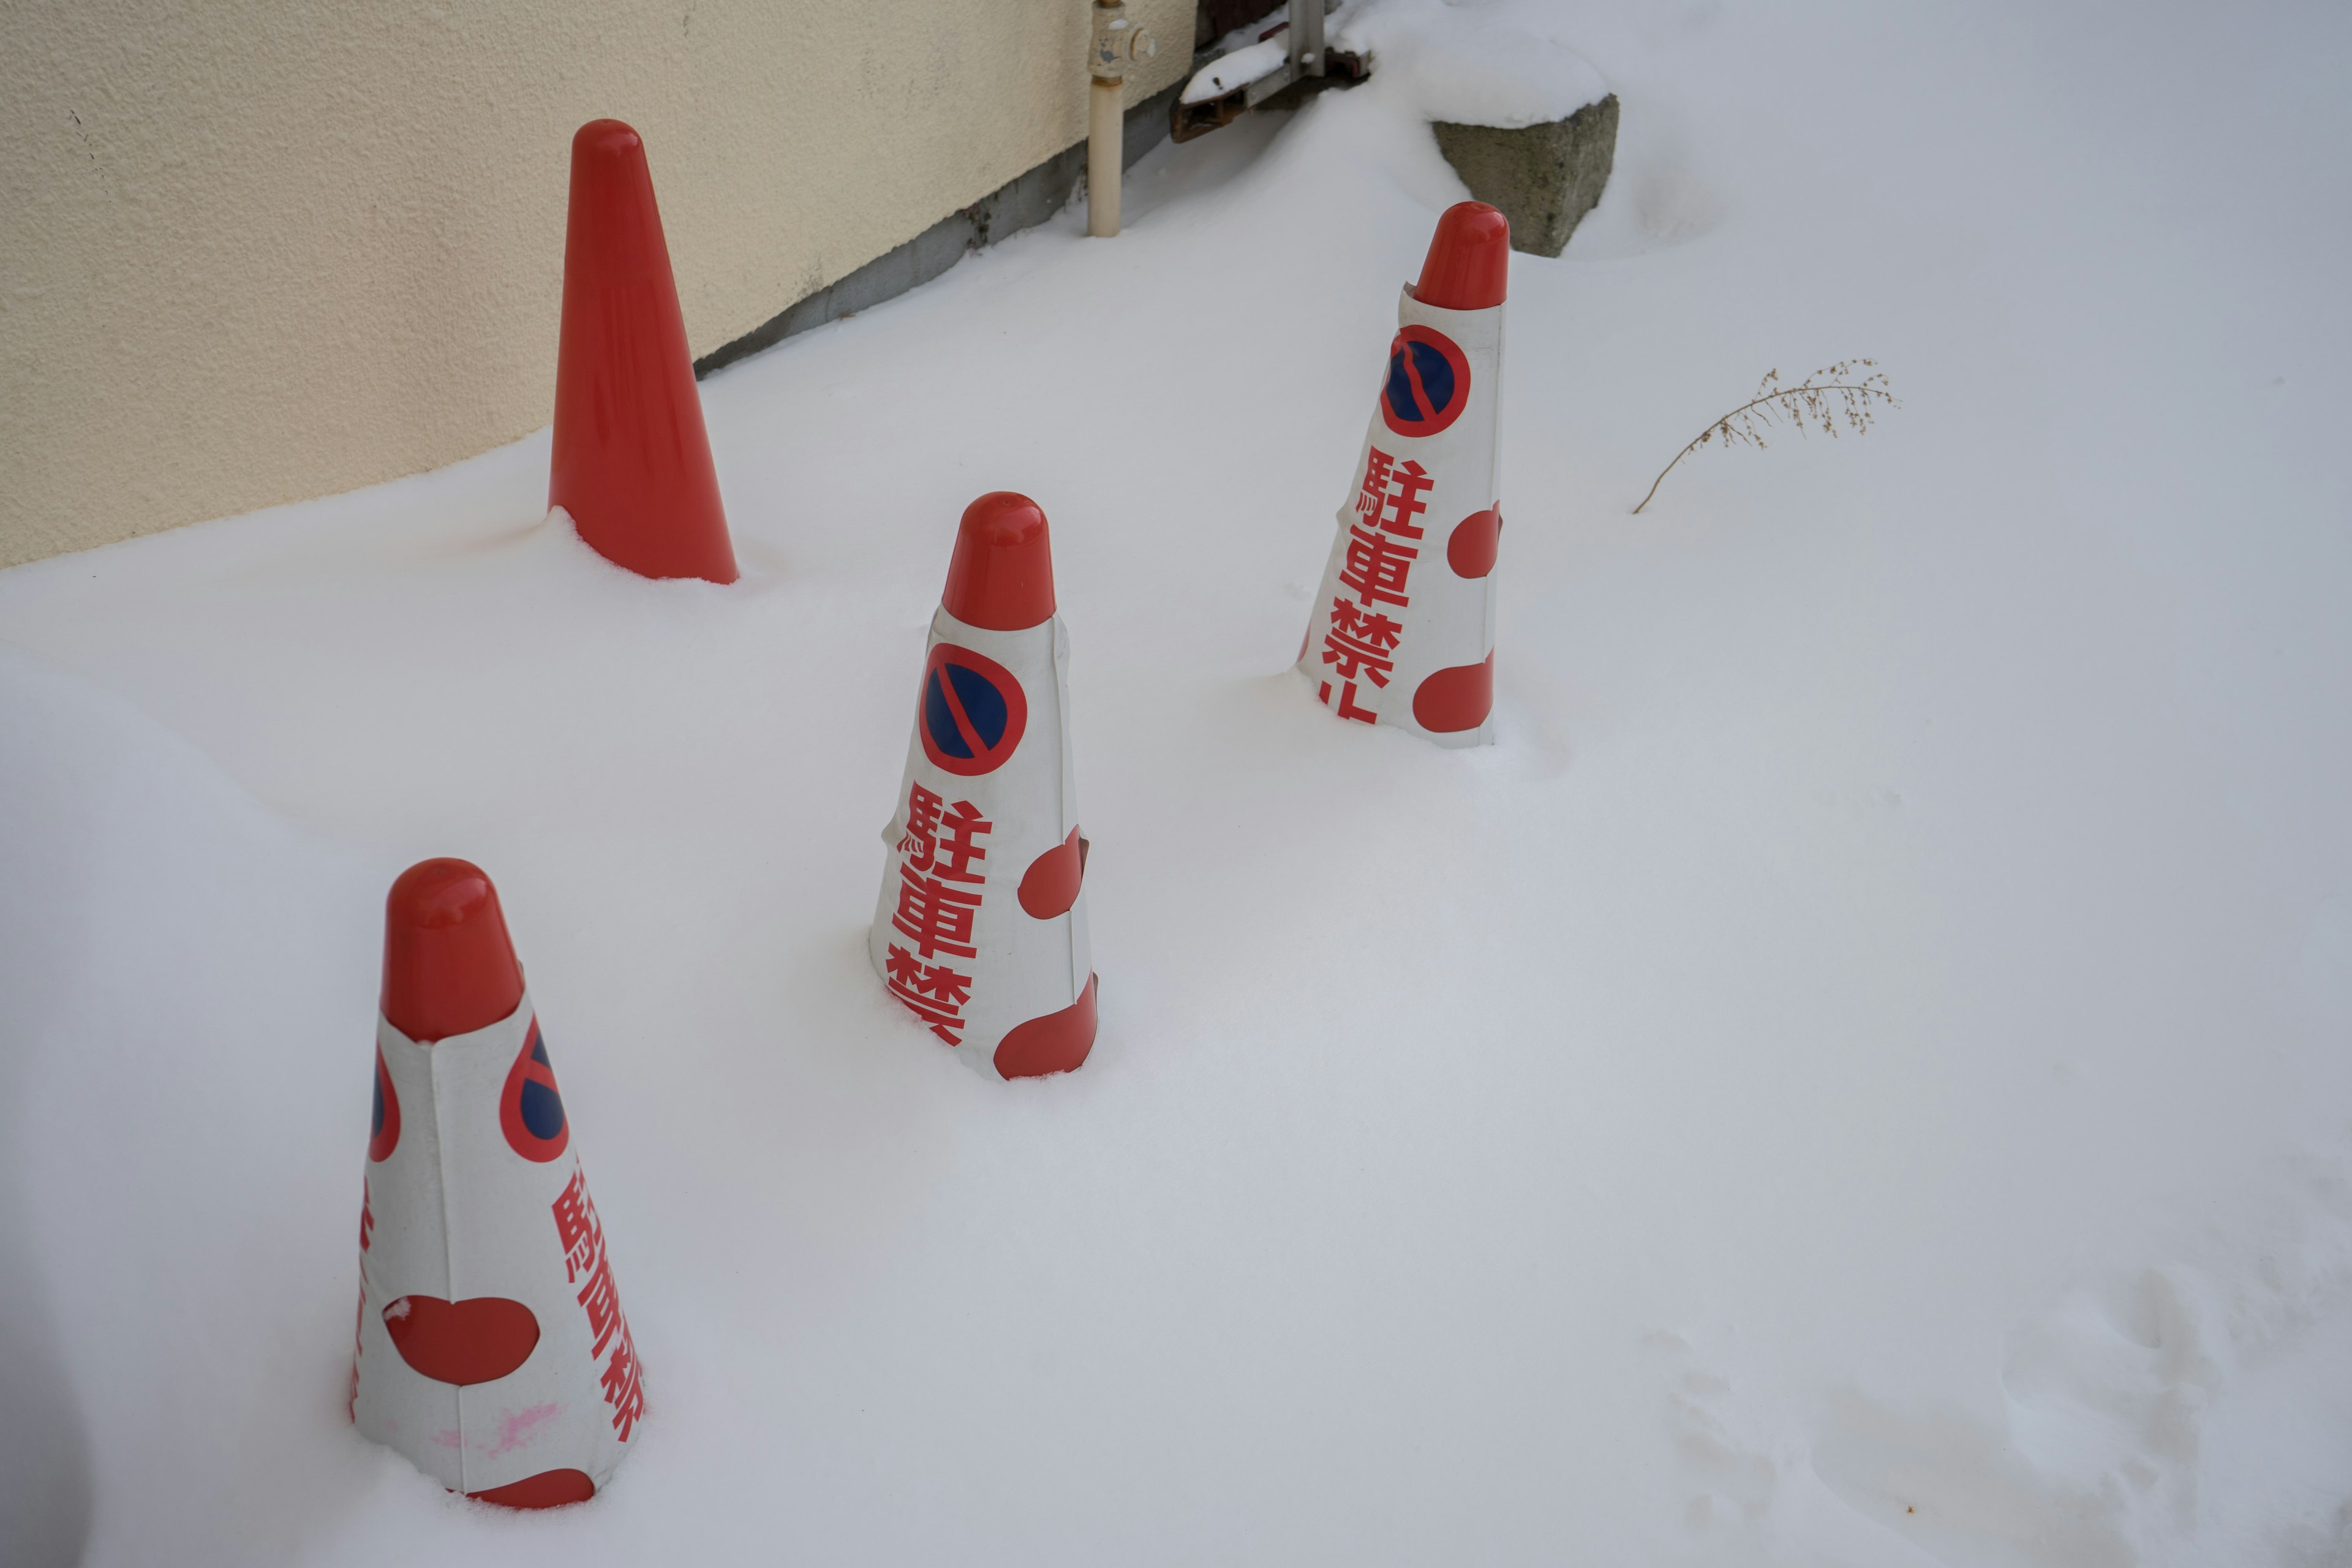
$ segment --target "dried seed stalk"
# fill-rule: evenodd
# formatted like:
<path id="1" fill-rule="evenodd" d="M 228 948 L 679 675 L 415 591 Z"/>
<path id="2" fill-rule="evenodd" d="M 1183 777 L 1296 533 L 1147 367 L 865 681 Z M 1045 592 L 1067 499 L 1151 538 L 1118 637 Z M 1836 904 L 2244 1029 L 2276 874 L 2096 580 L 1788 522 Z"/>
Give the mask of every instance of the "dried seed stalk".
<path id="1" fill-rule="evenodd" d="M 1814 425 L 1832 438 L 1839 437 L 1841 423 L 1856 434 L 1865 433 L 1874 423 L 1878 405 L 1902 406 L 1873 359 L 1842 361 L 1814 372 L 1798 385 L 1782 387 L 1776 368 L 1764 374 L 1755 397 L 1716 420 L 1690 442 L 1663 468 L 1633 512 L 1639 515 L 1668 472 L 1696 449 L 1717 440 L 1727 447 L 1746 444 L 1760 449 L 1769 445 L 1763 431 L 1779 415 L 1805 435 Z"/>

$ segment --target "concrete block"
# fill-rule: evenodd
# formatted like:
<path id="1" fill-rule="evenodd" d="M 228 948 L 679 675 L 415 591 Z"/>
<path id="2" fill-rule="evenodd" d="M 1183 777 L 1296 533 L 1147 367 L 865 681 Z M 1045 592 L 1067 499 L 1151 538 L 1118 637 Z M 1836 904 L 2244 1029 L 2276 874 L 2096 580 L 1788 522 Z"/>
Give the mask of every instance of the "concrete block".
<path id="1" fill-rule="evenodd" d="M 1598 203 L 1612 171 L 1619 121 L 1619 100 L 1613 93 L 1560 121 L 1510 130 L 1437 121 L 1433 127 L 1439 146 L 1475 198 L 1499 208 L 1510 221 L 1512 248 L 1523 252 L 1558 258 L 1582 217 Z"/>

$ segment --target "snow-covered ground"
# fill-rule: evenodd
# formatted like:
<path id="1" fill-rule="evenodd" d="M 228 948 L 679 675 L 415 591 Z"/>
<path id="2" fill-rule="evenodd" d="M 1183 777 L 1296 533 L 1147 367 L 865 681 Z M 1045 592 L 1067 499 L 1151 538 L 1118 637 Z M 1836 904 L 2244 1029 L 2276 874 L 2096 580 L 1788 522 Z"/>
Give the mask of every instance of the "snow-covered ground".
<path id="1" fill-rule="evenodd" d="M 729 369 L 704 394 L 745 579 L 730 588 L 629 578 L 543 521 L 545 435 L 433 475 L 0 574 L 0 1487 L 17 1563 L 299 1563 L 2347 1564 L 2352 1553 L 2352 505 L 2347 486 L 2351 13 L 2340 6 L 1461 5 L 1364 0 L 1373 79 L 1144 161 L 1117 242 L 1087 241 L 1075 210 L 908 296 Z M 640 1448 L 592 1505 L 522 1517 L 449 1497 L 344 1420 L 383 894 L 400 867 L 436 853 L 477 858 L 499 880 L 608 1226 L 650 1394 Z M 1407 276 L 1456 184 L 1422 122 L 1558 91 L 1584 58 L 1624 103 L 1616 178 L 1564 258 L 1514 262 L 1496 747 L 1458 753 L 1332 720 L 1288 673 Z M 924 635 L 963 503 L 1000 486 L 1034 494 L 1052 516 L 1072 678 L 1104 1030 L 1079 1074 L 985 1083 L 884 996 L 863 952 Z M 1759 375 L 1874 355 L 1905 401 L 1867 437 L 1696 456 L 1630 517 L 1656 468 Z"/>

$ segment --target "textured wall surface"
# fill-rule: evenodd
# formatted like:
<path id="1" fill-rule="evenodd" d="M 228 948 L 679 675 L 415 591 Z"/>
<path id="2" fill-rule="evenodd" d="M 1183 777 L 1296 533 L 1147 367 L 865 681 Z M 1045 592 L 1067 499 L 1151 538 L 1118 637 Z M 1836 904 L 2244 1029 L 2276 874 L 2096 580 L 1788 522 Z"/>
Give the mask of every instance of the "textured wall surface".
<path id="1" fill-rule="evenodd" d="M 1085 136 L 1086 0 L 675 0 L 665 5 L 584 0 L 358 6 L 269 0 L 10 0 L 0 16 L 0 565 L 419 471 L 520 437 L 551 417 L 570 133 L 596 116 L 625 118 L 645 133 L 694 353 L 722 345 Z M 1163 40 L 1160 55 L 1129 85 L 1133 103 L 1182 75 L 1191 51 L 1192 0 L 1130 0 L 1129 13 Z"/>

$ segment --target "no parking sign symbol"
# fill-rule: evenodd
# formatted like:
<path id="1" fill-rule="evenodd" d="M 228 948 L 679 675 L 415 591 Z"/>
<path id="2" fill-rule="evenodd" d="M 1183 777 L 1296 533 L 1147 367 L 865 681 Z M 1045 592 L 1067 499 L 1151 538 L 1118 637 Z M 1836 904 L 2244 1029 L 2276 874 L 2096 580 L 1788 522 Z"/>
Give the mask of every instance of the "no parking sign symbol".
<path id="1" fill-rule="evenodd" d="M 1432 328 L 1408 324 L 1392 340 L 1387 374 L 1380 399 L 1380 412 L 1388 427 L 1399 436 L 1432 437 L 1451 426 L 1467 405 L 1472 376 L 1465 354 L 1450 338 Z"/>
<path id="2" fill-rule="evenodd" d="M 1017 679 L 1000 664 L 976 652 L 943 642 L 931 650 L 924 675 L 918 733 L 929 761 L 949 773 L 968 777 L 989 773 L 1009 760 L 1022 739 L 1027 717 L 1025 694 Z"/>
<path id="3" fill-rule="evenodd" d="M 530 1022 L 522 1048 L 513 1061 L 500 1096 L 500 1125 L 509 1147 L 524 1158 L 541 1164 L 556 1160 L 569 1145 L 568 1121 L 536 1016 Z"/>
<path id="4" fill-rule="evenodd" d="M 398 1098 L 379 1047 L 375 1067 L 375 1088 L 368 1156 L 371 1163 L 380 1163 L 390 1156 L 398 1144 L 401 1131 L 401 1114 Z"/>

